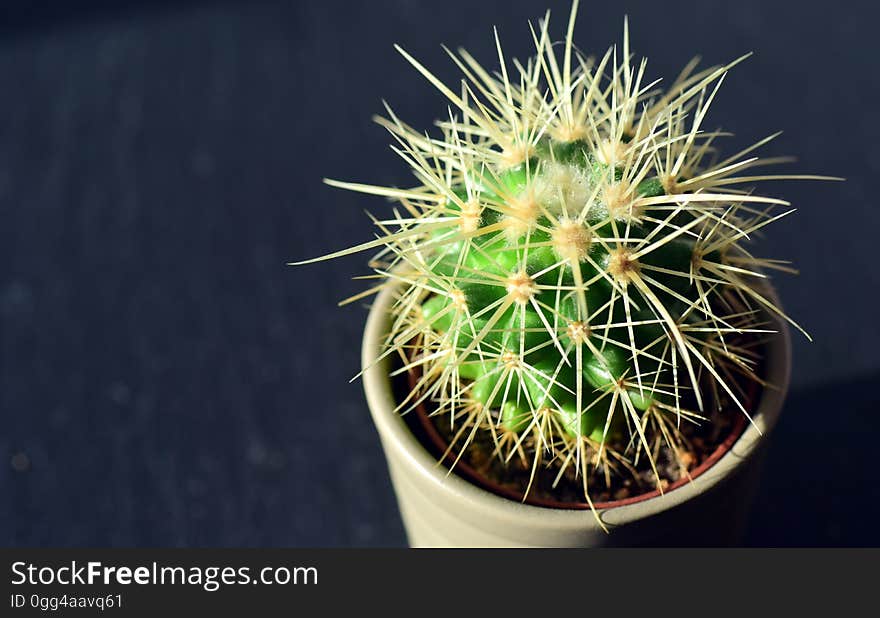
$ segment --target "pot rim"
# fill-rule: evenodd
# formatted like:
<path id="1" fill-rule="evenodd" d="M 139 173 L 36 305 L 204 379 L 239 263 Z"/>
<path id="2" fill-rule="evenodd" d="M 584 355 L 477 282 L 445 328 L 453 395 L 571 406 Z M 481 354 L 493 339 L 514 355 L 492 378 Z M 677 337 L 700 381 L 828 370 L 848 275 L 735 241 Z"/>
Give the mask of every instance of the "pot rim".
<path id="1" fill-rule="evenodd" d="M 411 468 L 420 481 L 428 484 L 439 504 L 440 497 L 472 508 L 477 502 L 481 509 L 492 509 L 495 516 L 515 521 L 525 518 L 540 517 L 546 525 L 574 530 L 585 528 L 585 517 L 593 518 L 590 510 L 541 506 L 521 502 L 498 495 L 471 482 L 448 470 L 414 435 L 401 415 L 395 412 L 396 404 L 390 377 L 390 360 L 387 356 L 378 362 L 395 298 L 396 285 L 391 284 L 381 291 L 370 308 L 363 337 L 362 352 L 363 382 L 369 409 L 385 449 L 390 449 Z M 765 381 L 772 385 L 760 389 L 751 422 L 726 452 L 710 467 L 681 486 L 658 495 L 620 504 L 597 503 L 594 514 L 605 525 L 613 527 L 658 514 L 701 495 L 738 470 L 776 424 L 790 382 L 791 352 L 790 332 L 786 323 L 775 315 L 768 315 L 778 332 L 766 342 Z M 780 306 L 775 290 L 766 283 L 763 291 L 776 306 Z"/>

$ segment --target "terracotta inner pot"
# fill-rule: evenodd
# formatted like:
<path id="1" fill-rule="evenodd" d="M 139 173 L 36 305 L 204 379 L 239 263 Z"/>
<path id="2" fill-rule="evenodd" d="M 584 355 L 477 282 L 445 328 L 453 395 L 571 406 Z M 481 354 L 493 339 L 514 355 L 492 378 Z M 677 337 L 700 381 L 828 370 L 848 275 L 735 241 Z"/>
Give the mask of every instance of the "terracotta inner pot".
<path id="1" fill-rule="evenodd" d="M 530 495 L 524 499 L 523 492 L 519 492 L 502 485 L 478 471 L 462 458 L 454 465 L 453 472 L 479 486 L 495 494 L 520 502 L 542 507 L 579 510 L 592 508 L 586 501 L 578 502 L 561 501 Z M 746 417 L 738 412 L 734 419 L 733 424 L 726 437 L 707 458 L 689 473 L 689 477 L 684 477 L 670 484 L 662 493 L 664 495 L 690 482 L 710 468 L 726 454 L 742 434 L 746 426 Z M 446 440 L 437 429 L 424 404 L 420 403 L 415 410 L 416 417 L 427 438 L 439 453 L 446 453 L 448 444 Z M 606 509 L 628 505 L 660 496 L 661 492 L 657 489 L 620 500 L 600 502 L 594 502 L 593 507 L 597 509 Z M 750 381 L 746 399 L 744 406 L 748 409 L 753 409 L 758 393 L 757 383 Z M 418 377 L 417 372 L 409 371 L 408 380 L 411 389 L 415 387 Z M 447 453 L 442 461 L 447 467 L 453 463 L 455 458 L 451 453 Z"/>

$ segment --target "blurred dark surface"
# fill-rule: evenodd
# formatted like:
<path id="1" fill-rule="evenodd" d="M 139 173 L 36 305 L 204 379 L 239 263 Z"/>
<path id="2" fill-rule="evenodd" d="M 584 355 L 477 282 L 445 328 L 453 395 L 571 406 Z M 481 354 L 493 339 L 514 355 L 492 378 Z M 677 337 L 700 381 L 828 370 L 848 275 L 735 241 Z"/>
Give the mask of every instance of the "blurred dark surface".
<path id="1" fill-rule="evenodd" d="M 386 98 L 405 120 L 422 127 L 445 112 L 445 101 L 391 49 L 396 41 L 448 80 L 457 76 L 439 44 L 462 45 L 490 65 L 494 57 L 491 26 L 498 24 L 506 52 L 523 58 L 531 46 L 526 21 L 541 16 L 543 3 L 391 1 L 361 4 L 332 0 L 304 3 L 133 2 L 1 3 L 0 36 L 0 492 L 0 546 L 289 546 L 400 545 L 405 540 L 380 448 L 357 381 L 364 307 L 336 308 L 336 301 L 362 289 L 350 276 L 364 273 L 365 255 L 298 269 L 284 264 L 371 238 L 365 207 L 381 213 L 384 203 L 322 186 L 321 177 L 403 185 L 410 182 L 404 165 L 387 149 L 388 135 L 368 120 Z M 776 280 L 786 308 L 813 333 L 815 343 L 795 339 L 794 388 L 773 441 L 747 542 L 756 545 L 879 545 L 880 494 L 875 442 L 879 427 L 876 240 L 880 214 L 872 192 L 879 167 L 877 7 L 850 2 L 827 4 L 747 2 L 585 3 L 576 33 L 581 48 L 599 53 L 619 39 L 624 10 L 629 14 L 635 52 L 650 57 L 649 74 L 669 78 L 697 51 L 707 63 L 721 63 L 753 49 L 757 53 L 727 78 L 710 119 L 734 132 L 727 153 L 781 128 L 787 133 L 762 151 L 766 155 L 797 154 L 800 162 L 788 170 L 847 176 L 845 184 L 781 183 L 769 188 L 801 209 L 769 230 L 759 249 L 768 256 L 794 259 L 804 274 Z M 558 36 L 564 31 L 568 3 L 552 2 Z"/>
<path id="2" fill-rule="evenodd" d="M 880 477 L 877 467 L 877 453 L 874 441 L 879 425 L 877 418 L 880 407 L 880 373 L 869 378 L 795 390 L 790 396 L 772 436 L 760 486 L 752 512 L 746 543 L 755 546 L 880 546 L 880 532 L 877 528 L 877 518 L 880 513 Z"/>

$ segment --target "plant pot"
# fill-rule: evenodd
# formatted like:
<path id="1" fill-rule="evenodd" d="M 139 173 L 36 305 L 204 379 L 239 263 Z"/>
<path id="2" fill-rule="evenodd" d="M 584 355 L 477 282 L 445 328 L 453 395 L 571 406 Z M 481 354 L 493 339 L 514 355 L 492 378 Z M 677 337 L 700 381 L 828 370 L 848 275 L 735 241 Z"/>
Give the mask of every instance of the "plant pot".
<path id="1" fill-rule="evenodd" d="M 643 499 L 604 504 L 594 513 L 589 510 L 540 507 L 499 496 L 472 483 L 439 464 L 436 457 L 419 441 L 402 417 L 395 412 L 396 404 L 390 373 L 390 358 L 376 364 L 388 326 L 395 290 L 390 287 L 382 291 L 371 308 L 365 330 L 362 353 L 364 387 L 369 407 L 381 440 L 410 545 L 414 547 L 577 547 L 610 546 L 734 546 L 741 539 L 770 431 L 776 423 L 788 387 L 790 370 L 790 337 L 788 327 L 781 320 L 772 320 L 778 333 L 765 346 L 764 379 L 776 387 L 761 389 L 751 412 L 753 420 L 721 456 L 692 480 L 660 495 L 647 494 Z M 764 291 L 779 306 L 772 288 Z M 607 532 L 601 528 L 596 516 L 605 524 Z"/>

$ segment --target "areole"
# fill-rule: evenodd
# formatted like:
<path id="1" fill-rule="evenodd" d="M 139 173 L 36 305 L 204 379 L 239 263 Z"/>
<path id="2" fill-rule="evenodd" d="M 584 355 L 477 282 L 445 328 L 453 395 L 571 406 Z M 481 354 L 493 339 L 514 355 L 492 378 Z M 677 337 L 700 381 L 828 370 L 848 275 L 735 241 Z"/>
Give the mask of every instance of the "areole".
<path id="1" fill-rule="evenodd" d="M 588 510 L 560 509 L 529 505 L 496 495 L 448 472 L 417 439 L 395 410 L 396 404 L 389 375 L 389 360 L 377 362 L 387 330 L 395 291 L 390 285 L 377 298 L 371 309 L 364 334 L 362 354 L 364 388 L 371 413 L 381 439 L 411 546 L 558 546 L 649 545 L 726 545 L 736 543 L 745 521 L 766 438 L 777 421 L 788 386 L 790 367 L 790 334 L 785 323 L 768 315 L 779 334 L 769 338 L 766 347 L 764 379 L 773 386 L 761 390 L 751 414 L 752 421 L 726 452 L 695 478 L 658 496 L 629 500 L 618 506 L 600 506 L 595 515 Z M 779 303 L 774 291 L 768 285 L 764 291 L 774 303 Z M 606 533 L 596 519 L 596 514 L 607 529 Z"/>

